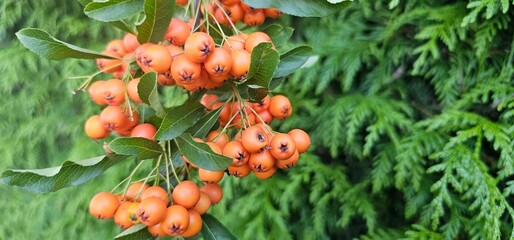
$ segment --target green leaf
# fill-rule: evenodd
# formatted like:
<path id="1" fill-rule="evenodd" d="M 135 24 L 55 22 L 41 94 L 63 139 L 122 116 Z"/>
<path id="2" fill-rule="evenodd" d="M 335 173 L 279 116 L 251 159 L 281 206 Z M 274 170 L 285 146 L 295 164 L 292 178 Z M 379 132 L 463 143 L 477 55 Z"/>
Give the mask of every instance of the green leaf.
<path id="1" fill-rule="evenodd" d="M 214 153 L 207 144 L 194 141 L 190 133 L 185 133 L 180 136 L 174 139 L 180 152 L 192 163 L 196 165 L 200 168 L 208 170 L 215 171 L 225 170 L 232 163 L 232 159 L 228 157 Z"/>
<path id="2" fill-rule="evenodd" d="M 119 154 L 128 155 L 132 155 L 137 157 L 142 160 L 155 158 L 159 156 L 163 153 L 162 147 L 157 143 L 151 140 L 145 138 L 139 137 L 121 137 L 117 138 L 110 142 L 109 146 L 111 150 Z"/>
<path id="3" fill-rule="evenodd" d="M 137 35 L 135 31 L 134 32 L 133 27 L 130 26 L 125 22 L 121 20 L 119 21 L 117 21 L 109 22 L 109 24 L 125 32 L 131 33 L 132 34 Z"/>
<path id="4" fill-rule="evenodd" d="M 284 27 L 280 25 L 276 24 L 272 24 L 263 29 L 262 31 L 269 35 L 272 40 L 273 44 L 276 46 L 280 46 L 287 42 L 291 37 L 293 33 L 294 29 L 290 27 Z"/>
<path id="5" fill-rule="evenodd" d="M 258 88 L 262 87 L 267 88 L 279 63 L 279 55 L 277 51 L 272 48 L 272 44 L 268 42 L 264 42 L 257 45 L 253 50 L 251 56 L 251 63 L 249 71 L 248 70 L 246 85 L 252 88 Z"/>
<path id="6" fill-rule="evenodd" d="M 81 5 L 85 6 L 89 3 L 93 2 L 93 0 L 77 0 Z"/>
<path id="7" fill-rule="evenodd" d="M 112 166 L 130 158 L 129 156 L 119 155 L 115 155 L 110 158 L 106 156 L 101 156 L 89 159 L 74 161 L 65 161 L 61 166 L 49 168 L 41 169 L 15 170 L 6 170 L 1 174 L 0 181 L 5 184 L 19 187 L 27 191 L 41 193 L 56 191 L 66 187 L 76 186 L 86 182 L 100 175 L 106 170 Z"/>
<path id="8" fill-rule="evenodd" d="M 115 21 L 109 22 L 109 24 L 123 31 L 136 35 L 135 31 L 134 31 L 133 27 L 129 26 L 126 22 L 119 20 L 121 21 Z M 88 4 L 94 2 L 91 0 L 78 0 L 78 1 L 81 5 L 85 7 Z"/>
<path id="9" fill-rule="evenodd" d="M 173 0 L 145 0 L 144 5 L 145 19 L 137 28 L 138 34 L 137 38 L 140 43 L 146 43 L 148 42 L 157 43 L 162 40 L 171 20 L 174 11 L 174 7 Z"/>
<path id="10" fill-rule="evenodd" d="M 84 9 L 84 13 L 89 17 L 99 21 L 110 22 L 125 19 L 141 11 L 144 1 L 142 0 L 108 0 L 110 1 L 95 2 L 91 2 L 86 5 Z"/>
<path id="11" fill-rule="evenodd" d="M 284 78 L 282 77 L 278 78 L 273 78 L 270 82 L 269 86 L 269 90 L 273 90 L 279 86 L 284 80 Z"/>
<path id="12" fill-rule="evenodd" d="M 249 86 L 247 90 L 248 96 L 247 96 L 250 102 L 258 102 L 264 98 L 269 94 L 269 92 L 268 88 L 258 87 L 253 87 Z"/>
<path id="13" fill-rule="evenodd" d="M 147 226 L 143 224 L 138 224 L 132 226 L 114 237 L 114 239 L 121 240 L 144 240 L 148 239 L 153 238 L 152 236 L 147 229 Z"/>
<path id="14" fill-rule="evenodd" d="M 202 116 L 205 113 L 204 108 L 198 101 L 192 100 L 190 99 L 183 104 L 179 106 L 169 109 L 160 126 L 155 137 L 156 139 L 161 140 L 170 140 L 175 138 L 179 136 L 196 123 Z"/>
<path id="15" fill-rule="evenodd" d="M 207 240 L 235 240 L 236 238 L 220 221 L 213 216 L 209 214 L 205 214 L 203 215 L 202 216 L 203 224 L 201 232 L 204 239 Z"/>
<path id="16" fill-rule="evenodd" d="M 284 77 L 292 73 L 303 65 L 307 61 L 311 54 L 312 48 L 308 46 L 300 46 L 295 48 L 294 48 L 285 53 L 280 56 L 280 62 L 277 69 L 274 74 L 273 78 Z"/>
<path id="17" fill-rule="evenodd" d="M 114 58 L 111 56 L 106 55 L 87 49 L 81 48 L 77 46 L 56 39 L 46 32 L 40 29 L 32 28 L 25 28 L 17 32 L 16 35 L 22 44 L 28 49 L 34 53 L 40 56 L 47 58 L 51 60 L 60 60 L 68 58 L 88 59 L 105 58 Z"/>
<path id="18" fill-rule="evenodd" d="M 330 3 L 325 0 L 282 0 L 278 1 L 274 0 L 242 0 L 247 4 L 255 8 L 276 8 L 285 13 L 291 15 L 303 17 L 323 17 L 347 7 L 351 4 L 351 1 L 346 0 L 346 1 L 335 4 Z"/>
<path id="19" fill-rule="evenodd" d="M 222 109 L 222 107 L 219 108 L 210 112 L 206 114 L 196 122 L 196 124 L 186 131 L 189 132 L 194 137 L 203 138 L 209 133 L 212 128 L 217 122 Z"/>
<path id="20" fill-rule="evenodd" d="M 150 105 L 150 107 L 156 111 L 156 116 L 163 118 L 166 114 L 162 105 L 159 98 L 157 87 L 157 73 L 152 71 L 145 74 L 140 78 L 140 81 L 137 87 L 139 96 L 143 103 Z"/>

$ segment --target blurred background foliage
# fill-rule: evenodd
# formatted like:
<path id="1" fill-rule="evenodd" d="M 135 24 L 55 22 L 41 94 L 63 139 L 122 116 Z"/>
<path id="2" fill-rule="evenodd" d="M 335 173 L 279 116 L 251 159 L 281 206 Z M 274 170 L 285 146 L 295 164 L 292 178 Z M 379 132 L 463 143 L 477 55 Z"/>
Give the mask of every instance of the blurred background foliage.
<path id="1" fill-rule="evenodd" d="M 73 91 L 81 84 L 81 80 L 72 80 L 68 77 L 86 75 L 96 71 L 94 61 L 67 60 L 58 62 L 44 59 L 29 52 L 16 39 L 15 32 L 24 27 L 32 27 L 45 29 L 59 38 L 82 46 L 100 50 L 108 39 L 122 36 L 121 32 L 91 20 L 82 13 L 82 7 L 78 2 L 65 0 L 51 1 L 27 1 L 5 0 L 0 2 L 0 66 L 0 70 L 3 74 L 0 89 L 1 98 L 0 145 L 1 158 L 0 169 L 15 168 L 45 168 L 59 165 L 65 160 L 79 160 L 101 155 L 103 151 L 101 145 L 90 140 L 83 133 L 83 123 L 88 116 L 100 109 L 92 104 L 87 95 L 81 92 L 74 95 Z M 103 176 L 80 187 L 67 189 L 51 194 L 36 194 L 24 192 L 16 188 L 0 185 L 0 211 L 6 216 L 0 225 L 0 239 L 109 239 L 117 233 L 118 229 L 109 223 L 92 219 L 87 211 L 89 199 L 95 192 L 112 189 L 124 176 L 130 166 L 126 165 L 109 171 Z"/>
<path id="2" fill-rule="evenodd" d="M 513 131 L 513 78 L 514 37 L 512 2 L 507 0 L 490 1 L 482 0 L 437 1 L 433 0 L 359 0 L 343 11 L 321 19 L 283 17 L 280 21 L 296 28 L 291 44 L 311 44 L 314 48 L 314 56 L 305 67 L 287 79 L 277 91 L 287 93 L 295 108 L 295 115 L 286 121 L 274 124 L 282 131 L 300 127 L 310 132 L 313 145 L 309 153 L 303 155 L 297 167 L 265 181 L 250 177 L 239 180 L 227 177 L 223 180 L 225 199 L 211 211 L 241 239 L 501 239 L 511 237 L 514 214 L 512 207 L 514 188 Z M 62 40 L 99 50 L 108 40 L 123 36 L 118 30 L 91 20 L 83 15 L 80 3 L 60 0 L 47 2 L 4 0 L 0 6 L 0 70 L 3 74 L 0 89 L 2 96 L 0 150 L 2 157 L 0 168 L 41 168 L 59 165 L 64 159 L 81 159 L 102 154 L 101 146 L 83 136 L 82 125 L 87 116 L 99 111 L 83 93 L 71 94 L 81 82 L 67 78 L 95 72 L 93 61 L 49 61 L 31 54 L 17 42 L 14 33 L 22 27 L 40 27 Z M 111 169 L 101 177 L 82 186 L 44 195 L 27 193 L 0 184 L 0 212 L 7 213 L 0 224 L 0 237 L 7 239 L 109 239 L 119 231 L 111 222 L 94 220 L 87 212 L 88 201 L 95 192 L 109 190 L 126 175 L 132 165 L 128 163 Z"/>

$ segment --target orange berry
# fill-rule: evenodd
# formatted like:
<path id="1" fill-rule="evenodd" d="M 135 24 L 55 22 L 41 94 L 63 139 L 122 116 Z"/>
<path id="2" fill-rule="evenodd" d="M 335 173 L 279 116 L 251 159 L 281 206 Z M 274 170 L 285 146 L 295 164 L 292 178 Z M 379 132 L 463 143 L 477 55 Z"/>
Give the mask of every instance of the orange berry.
<path id="1" fill-rule="evenodd" d="M 249 153 L 256 153 L 258 152 L 268 144 L 269 140 L 266 135 L 263 129 L 258 126 L 252 126 L 242 131 L 242 135 L 241 140 L 244 147 Z"/>
<path id="2" fill-rule="evenodd" d="M 224 171 L 212 171 L 200 168 L 198 170 L 199 177 L 202 182 L 209 183 L 217 183 L 221 181 L 224 175 Z"/>
<path id="3" fill-rule="evenodd" d="M 195 206 L 199 200 L 200 198 L 200 191 L 198 187 L 194 182 L 187 180 L 185 180 L 176 185 L 173 191 L 172 195 L 173 203 L 176 204 L 180 205 L 186 208 L 191 208 Z"/>
<path id="4" fill-rule="evenodd" d="M 155 138 L 154 138 L 157 131 L 157 130 L 152 124 L 146 123 L 142 123 L 144 124 L 140 124 L 135 127 L 134 128 L 131 133 L 131 137 L 142 137 L 150 140 L 155 141 Z"/>
<path id="5" fill-rule="evenodd" d="M 267 171 L 263 172 L 254 171 L 254 175 L 258 178 L 262 180 L 265 180 L 271 178 L 276 172 L 276 167 L 274 166 Z"/>
<path id="6" fill-rule="evenodd" d="M 101 52 L 102 54 L 113 57 L 115 59 L 103 58 L 96 59 L 97 67 L 105 73 L 112 73 L 120 71 L 122 68 L 122 60 L 118 58 L 122 57 L 117 53 L 112 51 L 110 51 L 106 50 Z"/>
<path id="7" fill-rule="evenodd" d="M 201 231 L 203 222 L 201 217 L 199 213 L 192 209 L 188 211 L 189 213 L 189 225 L 187 229 L 184 233 L 181 234 L 182 236 L 187 238 L 192 237 L 196 235 Z"/>
<path id="8" fill-rule="evenodd" d="M 256 172 L 265 172 L 273 168 L 276 160 L 273 156 L 270 151 L 266 149 L 260 152 L 254 153 L 251 154 L 249 159 L 248 164 L 253 171 Z"/>
<path id="9" fill-rule="evenodd" d="M 302 153 L 306 151 L 309 147 L 311 143 L 309 135 L 304 131 L 300 129 L 293 129 L 287 134 L 289 135 L 293 138 L 295 142 L 299 153 Z"/>
<path id="10" fill-rule="evenodd" d="M 105 85 L 106 81 L 100 81 L 102 80 L 92 83 L 89 87 L 88 92 L 90 96 L 90 97 L 95 103 L 99 105 L 103 105 L 107 104 L 107 102 L 104 97 L 105 87 Z"/>
<path id="11" fill-rule="evenodd" d="M 127 121 L 124 112 L 122 108 L 118 106 L 107 106 L 107 107 L 103 109 L 99 116 L 102 123 L 107 130 L 111 131 L 115 131 L 124 129 L 127 125 Z"/>
<path id="12" fill-rule="evenodd" d="M 118 79 L 111 79 L 106 81 L 103 87 L 104 89 L 104 98 L 106 102 L 110 105 L 118 106 L 125 102 L 125 98 L 126 86 L 124 82 L 122 80 Z"/>
<path id="13" fill-rule="evenodd" d="M 144 200 L 151 197 L 156 197 L 162 199 L 166 204 L 169 201 L 167 192 L 162 187 L 158 186 L 154 186 L 147 188 L 143 193 L 140 200 Z"/>
<path id="14" fill-rule="evenodd" d="M 245 50 L 234 50 L 231 52 L 232 62 L 232 66 L 230 70 L 230 74 L 236 78 L 240 78 L 245 77 L 247 73 L 250 68 L 251 60 L 251 56 L 249 52 Z"/>
<path id="15" fill-rule="evenodd" d="M 155 225 L 163 221 L 166 216 L 166 208 L 167 210 L 166 203 L 161 198 L 155 197 L 150 197 L 150 198 L 143 199 L 139 205 L 137 214 L 140 221 L 145 225 L 150 226 Z"/>
<path id="16" fill-rule="evenodd" d="M 233 161 L 232 166 L 240 166 L 244 165 L 248 162 L 249 158 L 249 153 L 244 147 L 242 143 L 238 141 L 231 141 L 227 143 L 223 149 L 223 155 L 230 157 Z"/>
<path id="17" fill-rule="evenodd" d="M 100 117 L 99 115 L 92 115 L 86 122 L 84 128 L 84 130 L 87 136 L 93 139 L 100 139 L 108 137 L 110 135 L 110 131 L 106 129 L 104 124 L 101 122 Z"/>
<path id="18" fill-rule="evenodd" d="M 212 142 L 216 144 L 222 149 L 223 149 L 226 144 L 230 141 L 230 139 L 227 133 L 221 133 L 221 131 L 219 130 L 212 130 L 206 137 L 206 141 L 208 142 Z"/>
<path id="19" fill-rule="evenodd" d="M 189 84 L 194 84 L 200 77 L 202 68 L 200 64 L 193 61 L 189 59 L 189 58 L 182 54 L 174 58 L 171 67 L 171 71 L 172 77 L 175 81 L 177 85 L 182 86 Z"/>
<path id="20" fill-rule="evenodd" d="M 240 166 L 234 166 L 232 165 L 227 168 L 227 170 L 229 174 L 238 178 L 242 178 L 248 176 L 252 170 L 249 166 L 248 164 L 244 164 Z"/>
<path id="21" fill-rule="evenodd" d="M 263 42 L 272 42 L 271 39 L 268 34 L 267 34 L 263 32 L 254 32 L 250 34 L 249 34 L 247 39 L 245 42 L 245 50 L 251 53 L 254 47 Z"/>
<path id="22" fill-rule="evenodd" d="M 204 214 L 210 208 L 211 204 L 211 200 L 208 194 L 204 192 L 200 191 L 200 198 L 198 202 L 193 208 L 196 211 L 200 214 Z"/>
<path id="23" fill-rule="evenodd" d="M 140 44 L 137 39 L 137 36 L 134 35 L 130 33 L 126 33 L 124 36 L 123 41 L 123 45 L 127 53 L 133 52 Z"/>
<path id="24" fill-rule="evenodd" d="M 185 22 L 177 18 L 172 18 L 169 25 L 168 29 L 164 37 L 167 40 L 171 43 L 176 46 L 183 46 L 190 35 L 191 29 L 191 27 Z"/>
<path id="25" fill-rule="evenodd" d="M 212 205 L 216 204 L 217 203 L 221 200 L 223 196 L 223 192 L 220 186 L 216 183 L 210 183 L 212 184 L 207 184 L 201 187 L 199 190 L 208 194 L 211 200 Z"/>
<path id="26" fill-rule="evenodd" d="M 273 8 L 267 8 L 263 10 L 265 11 L 264 12 L 266 16 L 274 19 L 278 18 L 283 14 L 280 10 Z"/>
<path id="27" fill-rule="evenodd" d="M 89 210 L 91 214 L 95 217 L 99 219 L 108 219 L 114 217 L 115 214 L 120 204 L 119 199 L 116 195 L 108 192 L 100 192 L 95 195 L 91 200 L 89 204 Z"/>
<path id="28" fill-rule="evenodd" d="M 123 202 L 118 208 L 116 211 L 114 218 L 114 222 L 119 226 L 124 229 L 126 229 L 132 226 L 133 224 L 129 217 L 128 210 L 129 206 L 133 203 L 131 202 Z"/>
<path id="29" fill-rule="evenodd" d="M 215 109 L 215 104 L 218 103 L 219 98 L 217 95 L 213 94 L 207 94 L 207 93 L 203 95 L 200 101 L 200 102 L 207 110 L 211 111 Z"/>
<path id="30" fill-rule="evenodd" d="M 152 226 L 148 226 L 147 228 L 150 234 L 154 237 L 163 237 L 168 236 L 168 235 L 163 229 L 160 222 L 157 224 Z"/>
<path id="31" fill-rule="evenodd" d="M 227 38 L 223 45 L 223 48 L 229 52 L 229 53 L 233 51 L 234 50 L 244 50 L 245 48 L 245 40 L 240 36 L 231 36 Z"/>
<path id="32" fill-rule="evenodd" d="M 280 160 L 284 160 L 290 158 L 295 153 L 296 149 L 296 145 L 294 140 L 290 135 L 283 133 L 276 133 L 271 140 L 269 145 L 271 154 L 277 159 Z"/>
<path id="33" fill-rule="evenodd" d="M 207 57 L 204 63 L 204 66 L 208 74 L 214 76 L 223 76 L 229 74 L 230 70 L 232 66 L 232 60 L 230 52 L 226 50 L 223 48 L 214 48 L 213 52 Z"/>
<path id="34" fill-rule="evenodd" d="M 148 185 L 148 184 L 141 182 L 136 182 L 129 186 L 129 187 L 125 193 L 125 198 L 131 201 L 141 201 L 142 193 L 151 186 Z"/>
<path id="35" fill-rule="evenodd" d="M 278 160 L 275 162 L 275 166 L 282 169 L 287 169 L 292 167 L 295 166 L 299 159 L 299 157 L 298 148 L 291 157 L 287 159 L 283 160 Z"/>
<path id="36" fill-rule="evenodd" d="M 137 213 L 139 208 L 140 202 L 132 202 L 128 208 L 127 211 L 128 217 L 133 224 L 137 224 L 141 222 L 140 221 Z"/>
<path id="37" fill-rule="evenodd" d="M 173 205 L 167 208 L 166 215 L 165 219 L 161 223 L 161 227 L 165 233 L 171 236 L 177 236 L 183 233 L 188 229 L 189 225 L 189 213 L 187 209 L 180 205 Z"/>
<path id="38" fill-rule="evenodd" d="M 213 38 L 206 33 L 202 32 L 195 32 L 188 37 L 184 45 L 184 52 L 187 57 L 192 61 L 199 63 L 203 63 L 212 52 L 214 51 L 215 45 Z"/>
<path id="39" fill-rule="evenodd" d="M 145 73 L 147 72 L 154 71 L 158 73 L 162 73 L 169 70 L 172 62 L 172 58 L 167 48 L 163 46 L 154 44 L 146 49 L 141 56 L 141 60 L 137 62 L 141 68 Z"/>
<path id="40" fill-rule="evenodd" d="M 140 78 L 136 78 L 130 81 L 129 82 L 127 86 L 127 91 L 130 99 L 135 102 L 137 103 L 141 103 L 142 101 L 138 93 L 138 85 L 140 81 Z"/>
<path id="41" fill-rule="evenodd" d="M 272 115 L 276 118 L 280 119 L 284 119 L 288 117 L 292 114 L 293 110 L 291 103 L 288 98 L 282 95 L 276 95 L 271 98 L 269 110 Z"/>
<path id="42" fill-rule="evenodd" d="M 106 49 L 107 51 L 111 51 L 116 53 L 120 56 L 122 56 L 126 54 L 127 53 L 125 49 L 123 40 L 121 39 L 116 39 L 112 40 L 107 44 Z"/>
<path id="43" fill-rule="evenodd" d="M 264 11 L 262 9 L 258 9 L 252 12 L 247 12 L 244 14 L 244 18 L 243 20 L 246 25 L 251 26 L 259 26 L 263 24 L 266 18 Z"/>

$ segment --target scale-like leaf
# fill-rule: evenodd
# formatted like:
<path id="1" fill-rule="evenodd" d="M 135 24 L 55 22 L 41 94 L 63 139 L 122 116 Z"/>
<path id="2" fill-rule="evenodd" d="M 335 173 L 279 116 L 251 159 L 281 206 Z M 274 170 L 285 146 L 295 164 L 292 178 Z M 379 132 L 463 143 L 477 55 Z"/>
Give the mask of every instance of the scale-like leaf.
<path id="1" fill-rule="evenodd" d="M 148 159 L 155 158 L 161 155 L 163 151 L 162 147 L 157 143 L 151 140 L 145 138 L 139 137 L 121 137 L 115 139 L 109 144 L 109 148 L 116 153 L 126 155 L 132 155 L 137 157 L 142 160 Z"/>
<path id="2" fill-rule="evenodd" d="M 132 226 L 114 237 L 114 239 L 119 240 L 144 240 L 152 238 L 152 236 L 147 229 L 147 226 L 143 224 L 138 224 Z"/>
<path id="3" fill-rule="evenodd" d="M 150 107 L 156 111 L 156 115 L 162 118 L 166 114 L 162 105 L 159 99 L 157 87 L 157 73 L 152 71 L 145 74 L 140 78 L 140 81 L 137 87 L 138 89 L 138 94 L 143 103 L 150 105 Z"/>
<path id="4" fill-rule="evenodd" d="M 144 5 L 145 19 L 137 28 L 138 34 L 137 38 L 140 43 L 146 43 L 148 42 L 157 43 L 162 40 L 164 35 L 167 30 L 169 24 L 173 15 L 174 9 L 174 5 L 173 0 L 145 0 Z"/>
<path id="5" fill-rule="evenodd" d="M 312 48 L 308 46 L 301 46 L 294 48 L 285 53 L 280 56 L 280 62 L 274 74 L 273 78 L 284 77 L 292 73 L 303 65 L 307 61 L 311 54 Z"/>
<path id="6" fill-rule="evenodd" d="M 179 136 L 196 123 L 205 113 L 204 107 L 197 101 L 190 99 L 183 104 L 179 106 L 167 110 L 167 114 L 164 118 L 156 134 L 155 138 L 159 140 L 170 140 L 175 138 Z"/>
<path id="7" fill-rule="evenodd" d="M 276 8 L 285 13 L 291 15 L 303 17 L 323 17 L 347 7 L 351 4 L 351 1 L 346 0 L 342 2 L 335 4 L 330 3 L 326 0 L 282 0 L 278 1 L 274 0 L 242 0 L 247 4 L 255 8 Z"/>
<path id="8" fill-rule="evenodd" d="M 264 42 L 259 44 L 252 50 L 251 59 L 251 63 L 250 68 L 247 74 L 247 80 L 245 84 L 253 88 L 258 88 L 262 87 L 267 88 L 279 63 L 280 60 L 278 52 L 272 48 L 272 43 Z"/>
<path id="9" fill-rule="evenodd" d="M 56 191 L 66 187 L 76 186 L 86 182 L 98 176 L 112 166 L 130 158 L 129 156 L 119 155 L 114 155 L 110 158 L 106 156 L 101 156 L 89 159 L 76 161 L 65 161 L 61 166 L 57 167 L 41 169 L 15 170 L 9 170 L 5 171 L 1 174 L 0 181 L 5 184 L 19 187 L 27 191 L 40 193 Z"/>
<path id="10" fill-rule="evenodd" d="M 209 214 L 205 214 L 203 215 L 202 216 L 203 224 L 201 232 L 204 239 L 207 240 L 233 240 L 237 239 L 220 221 L 213 216 Z"/>
<path id="11" fill-rule="evenodd" d="M 95 2 L 91 2 L 86 5 L 84 9 L 84 13 L 89 17 L 99 21 L 110 22 L 125 19 L 141 11 L 143 7 L 144 0 L 108 0 L 110 1 Z"/>
<path id="12" fill-rule="evenodd" d="M 217 122 L 222 109 L 221 107 L 217 109 L 212 111 L 200 118 L 196 124 L 186 131 L 189 132 L 194 137 L 203 138 L 208 134 L 211 129 L 216 123 Z"/>
<path id="13" fill-rule="evenodd" d="M 291 37 L 293 33 L 294 29 L 290 27 L 284 27 L 280 25 L 276 24 L 272 24 L 263 29 L 262 31 L 269 35 L 272 40 L 273 44 L 276 46 L 280 46 L 287 42 Z"/>
<path id="14" fill-rule="evenodd" d="M 175 142 L 181 153 L 191 162 L 196 165 L 200 168 L 208 170 L 215 171 L 225 170 L 232 163 L 232 159 L 228 157 L 214 153 L 207 144 L 194 141 L 190 133 L 185 133 L 175 139 Z"/>
<path id="15" fill-rule="evenodd" d="M 34 28 L 24 28 L 16 33 L 16 35 L 22 44 L 33 53 L 51 60 L 60 60 L 68 58 L 88 59 L 105 58 L 114 58 L 114 57 L 106 55 L 87 49 L 83 48 L 64 42 L 53 37 L 43 30 Z"/>

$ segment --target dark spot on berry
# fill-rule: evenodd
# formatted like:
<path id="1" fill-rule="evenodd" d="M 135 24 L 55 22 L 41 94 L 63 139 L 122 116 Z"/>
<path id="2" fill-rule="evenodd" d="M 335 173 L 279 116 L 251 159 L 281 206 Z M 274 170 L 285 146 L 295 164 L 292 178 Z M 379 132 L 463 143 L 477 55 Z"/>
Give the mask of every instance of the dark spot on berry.
<path id="1" fill-rule="evenodd" d="M 280 144 L 282 145 L 278 148 L 282 151 L 280 152 L 285 152 L 289 149 L 288 148 L 287 144 Z"/>

